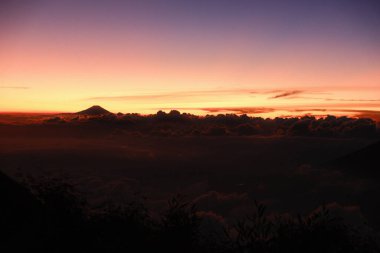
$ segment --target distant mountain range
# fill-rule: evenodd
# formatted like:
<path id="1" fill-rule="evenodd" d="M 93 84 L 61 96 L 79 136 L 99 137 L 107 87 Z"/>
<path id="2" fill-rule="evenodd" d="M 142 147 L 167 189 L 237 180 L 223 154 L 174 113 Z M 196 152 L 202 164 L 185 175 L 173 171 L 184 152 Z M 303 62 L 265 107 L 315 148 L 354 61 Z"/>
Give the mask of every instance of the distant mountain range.
<path id="1" fill-rule="evenodd" d="M 77 112 L 76 114 L 83 115 L 95 116 L 102 115 L 112 114 L 112 113 L 105 109 L 100 106 L 96 105 L 94 105 L 87 109 L 82 111 Z"/>

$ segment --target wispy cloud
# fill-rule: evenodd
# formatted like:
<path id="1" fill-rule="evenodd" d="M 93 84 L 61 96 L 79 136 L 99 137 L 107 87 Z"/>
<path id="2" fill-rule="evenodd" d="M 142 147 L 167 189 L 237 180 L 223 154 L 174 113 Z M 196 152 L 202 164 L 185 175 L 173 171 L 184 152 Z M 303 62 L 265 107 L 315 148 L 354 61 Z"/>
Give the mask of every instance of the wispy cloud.
<path id="1" fill-rule="evenodd" d="M 0 86 L 0 89 L 28 89 L 31 87 L 23 86 Z"/>
<path id="2" fill-rule="evenodd" d="M 156 92 L 141 94 L 133 95 L 111 96 L 103 96 L 86 98 L 86 100 L 122 101 L 125 100 L 144 100 L 173 98 L 196 97 L 219 95 L 263 95 L 270 94 L 274 95 L 268 98 L 270 99 L 285 98 L 296 98 L 295 95 L 303 93 L 316 93 L 311 91 L 297 90 L 271 90 L 249 89 L 216 89 L 212 90 L 195 90 L 172 92 Z M 319 95 L 323 93 L 318 92 Z"/>
<path id="3" fill-rule="evenodd" d="M 261 107 L 223 107 L 221 108 L 200 108 L 200 110 L 205 111 L 211 113 L 216 113 L 220 112 L 221 113 L 225 112 L 229 112 L 241 114 L 257 114 L 268 113 L 276 111 L 277 110 L 273 108 Z"/>
<path id="4" fill-rule="evenodd" d="M 325 101 L 334 101 L 351 102 L 380 102 L 380 99 L 347 99 L 335 98 L 337 99 L 331 98 L 325 98 Z"/>
<path id="5" fill-rule="evenodd" d="M 172 109 L 196 111 L 202 111 L 208 113 L 225 113 L 248 114 L 260 114 L 281 115 L 284 113 L 292 115 L 313 115 L 318 116 L 332 114 L 373 118 L 380 119 L 379 113 L 375 110 L 380 108 L 380 99 L 349 98 L 335 97 L 335 93 L 329 93 L 328 89 L 323 90 L 319 89 L 300 89 L 294 88 L 292 89 L 225 89 L 203 90 L 195 90 L 172 92 L 162 92 L 120 96 L 107 96 L 86 98 L 86 100 L 99 101 L 133 101 L 137 103 L 150 104 L 150 103 L 159 104 L 159 102 L 179 102 L 185 103 L 192 102 L 214 101 L 233 99 L 228 102 L 235 101 L 239 96 L 252 97 L 252 102 L 249 102 L 252 106 L 202 107 L 161 108 L 156 107 L 151 109 L 163 110 Z M 268 107 L 262 106 L 254 100 L 258 97 L 270 100 L 273 99 L 299 99 L 299 103 L 297 106 L 293 103 L 290 105 L 277 105 L 273 102 Z M 373 111 L 366 111 L 360 110 L 361 108 L 374 109 Z"/>
<path id="6" fill-rule="evenodd" d="M 377 121 L 378 122 L 380 122 L 380 111 L 363 110 L 357 110 L 356 113 L 357 113 L 356 116 L 361 117 L 371 118 Z"/>
<path id="7" fill-rule="evenodd" d="M 305 114 L 317 116 L 325 116 L 338 113 L 341 115 L 344 115 L 352 117 L 366 118 L 370 118 L 376 121 L 380 121 L 380 111 L 378 110 L 372 110 L 352 109 L 332 108 L 327 109 L 321 108 L 303 108 L 299 109 L 292 109 L 286 110 L 292 113 L 300 113 L 304 112 Z M 320 115 L 316 115 L 315 112 L 323 112 L 326 114 Z"/>
<path id="8" fill-rule="evenodd" d="M 225 95 L 248 94 L 252 94 L 257 93 L 251 89 L 230 89 L 222 90 L 224 89 L 216 90 L 202 90 L 184 91 L 174 92 L 150 93 L 134 95 L 115 96 L 111 96 L 91 97 L 85 100 L 102 101 L 114 101 L 135 100 L 154 100 L 174 98 L 197 97 L 217 95 Z"/>
<path id="9" fill-rule="evenodd" d="M 164 108 L 160 107 L 162 108 L 152 108 L 152 110 L 173 110 L 173 109 L 181 111 L 195 111 L 193 110 L 199 111 L 203 111 L 209 113 L 226 113 L 245 114 L 253 114 L 268 113 L 276 111 L 278 109 L 266 107 L 203 107 L 205 108 L 199 107 L 201 108 L 195 107 L 184 107 Z"/>
<path id="10" fill-rule="evenodd" d="M 111 101 L 138 100 L 154 99 L 158 99 L 170 97 L 175 96 L 175 94 L 173 93 L 171 94 L 147 94 L 135 95 L 115 96 L 110 96 L 92 97 L 85 99 L 87 100 L 91 100 L 96 101 L 94 100 L 103 101 Z"/>
<path id="11" fill-rule="evenodd" d="M 345 98 L 331 98 L 319 96 L 299 96 L 290 95 L 286 97 L 288 98 L 286 99 L 294 99 L 313 100 L 330 101 L 345 102 L 380 102 L 380 99 L 363 99 Z M 301 92 L 304 93 L 313 93 L 311 92 Z M 328 94 L 330 93 L 326 93 L 324 94 Z M 323 93 L 318 93 L 321 94 Z M 276 95 L 275 97 L 277 97 Z M 273 96 L 272 98 L 274 98 Z"/>
<path id="12" fill-rule="evenodd" d="M 293 90 L 289 91 L 282 91 L 278 94 L 274 96 L 270 97 L 270 99 L 274 99 L 288 97 L 302 93 L 304 93 L 304 91 L 300 90 Z"/>
<path id="13" fill-rule="evenodd" d="M 309 111 L 318 112 L 325 112 L 329 111 L 327 109 L 313 108 L 308 109 L 310 108 L 306 109 L 287 109 L 287 111 L 292 112 L 311 112 Z"/>

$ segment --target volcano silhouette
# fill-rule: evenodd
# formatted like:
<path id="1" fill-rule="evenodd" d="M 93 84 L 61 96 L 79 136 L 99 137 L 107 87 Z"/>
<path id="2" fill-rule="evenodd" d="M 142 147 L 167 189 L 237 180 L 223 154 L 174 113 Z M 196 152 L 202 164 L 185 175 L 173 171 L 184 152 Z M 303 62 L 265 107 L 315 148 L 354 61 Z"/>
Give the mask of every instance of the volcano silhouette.
<path id="1" fill-rule="evenodd" d="M 96 105 L 93 106 L 87 109 L 76 113 L 76 114 L 85 115 L 95 116 L 100 115 L 112 114 L 112 113 L 105 109 L 100 106 Z"/>

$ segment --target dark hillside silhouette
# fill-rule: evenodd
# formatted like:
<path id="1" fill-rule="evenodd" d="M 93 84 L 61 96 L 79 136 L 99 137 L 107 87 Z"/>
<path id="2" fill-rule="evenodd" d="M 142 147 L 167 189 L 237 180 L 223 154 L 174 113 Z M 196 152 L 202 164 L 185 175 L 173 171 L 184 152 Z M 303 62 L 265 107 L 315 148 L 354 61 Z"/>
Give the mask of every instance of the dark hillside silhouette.
<path id="1" fill-rule="evenodd" d="M 364 148 L 342 157 L 334 161 L 333 165 L 338 167 L 353 174 L 371 178 L 376 177 L 380 177 L 380 141 L 372 144 Z"/>
<path id="2" fill-rule="evenodd" d="M 43 219 L 42 206 L 37 200 L 29 191 L 28 189 L 22 186 L 4 174 L 0 172 L 0 217 L 1 243 L 0 248 L 5 248 L 9 247 L 20 250 L 34 247 L 40 238 L 41 234 L 42 220 Z"/>
<path id="3" fill-rule="evenodd" d="M 352 176 L 356 178 L 362 178 L 368 181 L 373 182 L 373 186 L 367 189 L 359 199 L 362 211 L 366 216 L 368 220 L 375 229 L 380 229 L 380 222 L 379 209 L 374 207 L 380 207 L 380 188 L 377 182 L 372 180 L 380 180 L 380 140 L 364 148 L 344 156 L 332 162 L 332 166 L 342 171 L 347 174 Z"/>

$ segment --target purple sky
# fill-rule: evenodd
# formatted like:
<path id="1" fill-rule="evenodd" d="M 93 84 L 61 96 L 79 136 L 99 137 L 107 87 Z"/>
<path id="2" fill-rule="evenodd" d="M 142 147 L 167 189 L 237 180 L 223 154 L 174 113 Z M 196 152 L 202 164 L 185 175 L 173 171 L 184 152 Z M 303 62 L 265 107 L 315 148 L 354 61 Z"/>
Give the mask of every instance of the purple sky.
<path id="1" fill-rule="evenodd" d="M 378 110 L 380 95 L 380 1 L 368 0 L 291 1 L 221 0 L 184 1 L 174 0 L 99 1 L 49 0 L 6 0 L 0 2 L 0 111 L 74 111 L 95 102 L 93 98 L 104 98 L 99 103 L 112 110 L 149 112 L 161 108 L 200 108 L 245 107 L 313 107 L 359 110 Z M 302 90 L 303 95 L 279 97 L 275 102 L 268 93 L 275 91 L 288 92 Z M 254 96 L 240 90 L 261 91 Z M 129 97 L 128 101 L 121 101 L 119 97 Z M 172 94 L 187 94 L 186 98 Z M 347 101 L 353 102 L 347 107 Z"/>

